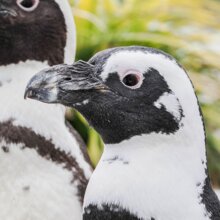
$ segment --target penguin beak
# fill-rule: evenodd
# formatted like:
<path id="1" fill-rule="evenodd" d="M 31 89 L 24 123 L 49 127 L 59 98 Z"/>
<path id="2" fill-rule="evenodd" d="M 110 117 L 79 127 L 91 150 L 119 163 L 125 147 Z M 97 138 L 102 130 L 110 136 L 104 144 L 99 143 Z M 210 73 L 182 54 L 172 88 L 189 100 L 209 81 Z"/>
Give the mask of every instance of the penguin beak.
<path id="1" fill-rule="evenodd" d="M 16 17 L 17 16 L 17 12 L 14 10 L 1 4 L 0 5 L 0 18 L 3 17 L 3 18 L 12 17 Z"/>
<path id="2" fill-rule="evenodd" d="M 86 62 L 82 61 L 78 61 L 72 65 L 58 65 L 44 70 L 40 72 L 31 79 L 26 88 L 24 98 L 29 98 L 37 100 L 46 103 L 60 103 L 65 105 L 74 107 L 74 103 L 79 103 L 86 99 L 90 97 L 92 93 L 91 91 L 95 92 L 99 91 L 108 90 L 108 88 L 95 74 L 95 70 L 94 66 Z"/>

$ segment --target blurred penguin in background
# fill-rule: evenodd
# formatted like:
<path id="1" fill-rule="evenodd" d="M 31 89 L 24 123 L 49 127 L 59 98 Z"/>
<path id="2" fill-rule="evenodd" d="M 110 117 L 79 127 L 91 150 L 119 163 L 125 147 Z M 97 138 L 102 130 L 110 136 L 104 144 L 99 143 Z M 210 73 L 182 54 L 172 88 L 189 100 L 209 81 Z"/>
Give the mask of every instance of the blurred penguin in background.
<path id="1" fill-rule="evenodd" d="M 23 97 L 25 86 L 31 77 L 40 70 L 49 66 L 64 63 L 71 64 L 74 60 L 76 47 L 75 40 L 75 28 L 70 6 L 67 0 L 0 0 L 0 100 L 1 104 L 0 115 L 0 220 L 76 220 L 81 219 L 83 198 L 87 183 L 91 173 L 91 168 L 82 142 L 75 130 L 65 122 L 65 109 L 59 105 L 45 105 L 31 100 L 25 101 Z"/>

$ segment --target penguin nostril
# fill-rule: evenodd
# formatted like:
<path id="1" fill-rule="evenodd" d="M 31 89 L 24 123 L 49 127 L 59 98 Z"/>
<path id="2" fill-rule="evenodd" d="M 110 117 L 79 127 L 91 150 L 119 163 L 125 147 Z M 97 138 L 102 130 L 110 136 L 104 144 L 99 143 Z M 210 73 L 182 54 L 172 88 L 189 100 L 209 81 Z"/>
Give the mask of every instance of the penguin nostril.
<path id="1" fill-rule="evenodd" d="M 17 4 L 22 10 L 30 12 L 36 9 L 39 3 L 39 0 L 17 0 Z"/>
<path id="2" fill-rule="evenodd" d="M 63 79 L 66 81 L 71 81 L 72 78 L 71 77 L 67 77 Z"/>

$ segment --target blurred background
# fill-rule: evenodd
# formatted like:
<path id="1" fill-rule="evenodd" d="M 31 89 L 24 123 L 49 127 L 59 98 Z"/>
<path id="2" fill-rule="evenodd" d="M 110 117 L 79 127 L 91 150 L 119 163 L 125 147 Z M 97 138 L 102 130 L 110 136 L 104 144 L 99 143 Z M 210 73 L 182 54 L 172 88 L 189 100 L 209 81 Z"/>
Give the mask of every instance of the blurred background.
<path id="1" fill-rule="evenodd" d="M 106 48 L 125 45 L 141 45 L 153 47 L 161 49 L 175 57 L 187 70 L 195 86 L 204 115 L 207 133 L 207 150 L 209 165 L 209 171 L 214 185 L 220 187 L 220 0 L 115 0 L 70 0 L 75 17 L 77 29 L 77 43 L 78 47 L 76 60 L 80 59 L 87 60 L 98 51 Z M 96 165 L 101 155 L 103 149 L 103 145 L 101 140 L 97 133 L 91 128 L 79 113 L 73 111 L 68 113 L 68 118 L 83 137 L 88 146 L 88 151 L 94 166 Z"/>

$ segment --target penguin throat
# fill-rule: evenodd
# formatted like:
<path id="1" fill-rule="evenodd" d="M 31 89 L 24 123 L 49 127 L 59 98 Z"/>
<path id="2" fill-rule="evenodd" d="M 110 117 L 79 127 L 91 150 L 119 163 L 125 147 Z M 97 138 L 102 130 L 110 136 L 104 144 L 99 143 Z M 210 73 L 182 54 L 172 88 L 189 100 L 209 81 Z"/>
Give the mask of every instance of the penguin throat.
<path id="1" fill-rule="evenodd" d="M 162 166 L 166 159 L 170 166 L 176 167 L 176 164 L 180 164 L 182 169 L 190 169 L 192 173 L 198 174 L 197 169 L 201 168 L 205 171 L 207 168 L 207 161 L 206 157 L 205 142 L 204 137 L 199 137 L 195 138 L 195 133 L 192 137 L 188 132 L 187 134 L 184 127 L 177 132 L 178 133 L 167 135 L 159 133 L 144 134 L 140 136 L 135 136 L 128 140 L 123 141 L 117 144 L 106 144 L 106 148 L 104 154 L 104 160 L 111 159 L 115 158 L 115 160 L 122 158 L 129 163 L 129 161 L 134 161 L 137 159 L 137 163 L 143 163 L 143 169 L 148 162 L 150 167 L 154 166 L 154 163 Z M 142 157 L 143 161 L 140 161 Z"/>
<path id="2" fill-rule="evenodd" d="M 157 214 L 159 215 L 158 219 L 163 219 L 164 214 L 168 209 L 170 213 L 176 207 L 175 218 L 167 215 L 167 219 L 181 219 L 183 206 L 178 204 L 185 204 L 188 210 L 192 211 L 192 218 L 186 219 L 208 219 L 203 217 L 206 212 L 205 205 L 201 203 L 203 191 L 207 177 L 205 156 L 200 154 L 199 148 L 206 146 L 198 146 L 194 143 L 189 144 L 188 140 L 184 140 L 180 141 L 175 135 L 171 136 L 156 135 L 147 135 L 137 136 L 118 144 L 106 145 L 103 155 L 97 167 L 88 187 L 85 203 L 85 208 L 91 204 L 96 204 L 100 206 L 103 204 L 113 205 L 118 205 L 134 214 L 137 213 L 140 219 L 149 219 Z M 96 185 L 100 185 L 99 190 L 94 190 Z M 197 209 L 195 213 L 194 206 Z M 169 197 L 169 202 L 166 201 Z"/>

